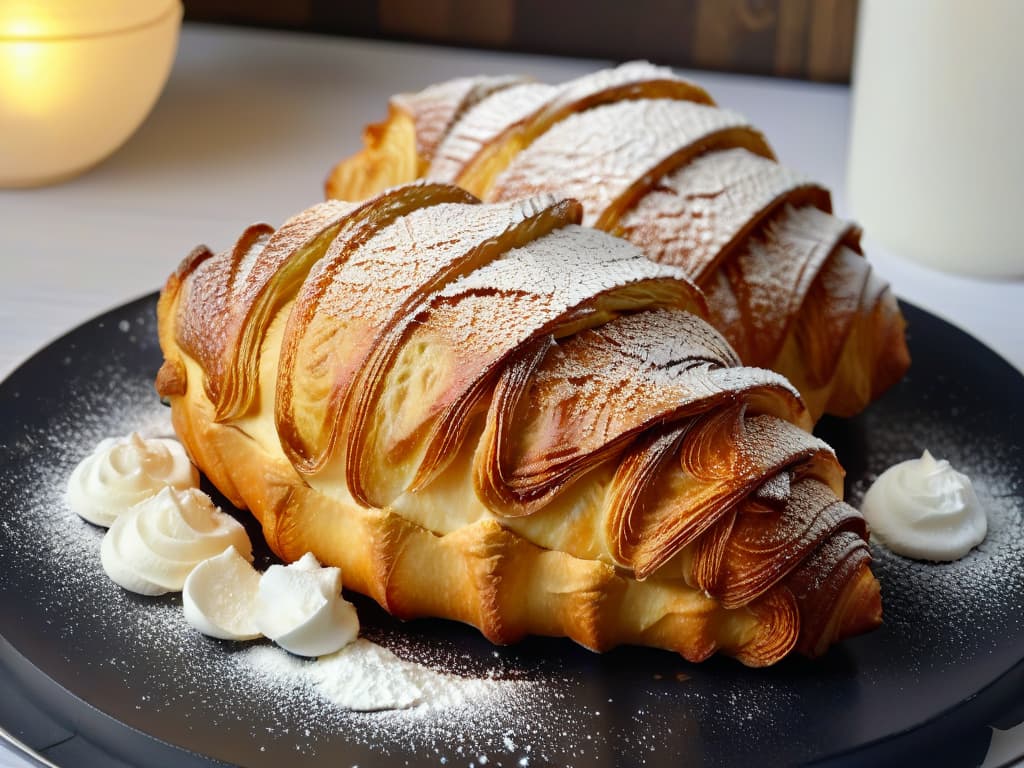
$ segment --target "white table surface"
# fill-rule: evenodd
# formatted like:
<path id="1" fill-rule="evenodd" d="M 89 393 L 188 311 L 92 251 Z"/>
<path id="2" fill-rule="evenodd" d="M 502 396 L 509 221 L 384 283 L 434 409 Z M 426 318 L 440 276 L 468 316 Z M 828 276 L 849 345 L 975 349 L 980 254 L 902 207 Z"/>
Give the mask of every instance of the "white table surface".
<path id="1" fill-rule="evenodd" d="M 140 130 L 121 150 L 92 171 L 63 185 L 33 190 L 0 190 L 0 378 L 60 334 L 101 312 L 159 288 L 168 274 L 194 245 L 205 242 L 216 250 L 229 246 L 245 226 L 261 219 L 276 225 L 322 197 L 322 181 L 334 161 L 360 148 L 362 126 L 385 115 L 387 95 L 463 74 L 522 72 L 553 83 L 591 72 L 606 62 L 506 54 L 185 24 L 175 67 L 159 102 Z M 783 161 L 832 188 L 838 215 L 849 215 L 843 195 L 849 108 L 848 88 L 701 72 L 692 74 L 721 104 L 745 113 L 768 137 Z M 868 237 L 865 248 L 876 269 L 892 283 L 898 295 L 964 328 L 1024 371 L 1024 282 L 979 280 L 942 274 L 904 260 Z M 985 766 L 996 766 L 1024 752 L 1024 727 L 996 735 Z M 0 766 L 24 764 L 0 746 Z"/>

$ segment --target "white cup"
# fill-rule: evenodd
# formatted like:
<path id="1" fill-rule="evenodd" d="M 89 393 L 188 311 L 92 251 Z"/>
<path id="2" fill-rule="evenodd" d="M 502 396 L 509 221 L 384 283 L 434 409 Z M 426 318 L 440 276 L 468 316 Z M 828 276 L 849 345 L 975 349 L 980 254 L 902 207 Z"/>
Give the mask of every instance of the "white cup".
<path id="1" fill-rule="evenodd" d="M 1024 277 L 1024 0 L 861 0 L 853 81 L 853 107 L 847 180 L 851 209 L 869 234 L 894 252 L 941 270 L 990 277 Z"/>

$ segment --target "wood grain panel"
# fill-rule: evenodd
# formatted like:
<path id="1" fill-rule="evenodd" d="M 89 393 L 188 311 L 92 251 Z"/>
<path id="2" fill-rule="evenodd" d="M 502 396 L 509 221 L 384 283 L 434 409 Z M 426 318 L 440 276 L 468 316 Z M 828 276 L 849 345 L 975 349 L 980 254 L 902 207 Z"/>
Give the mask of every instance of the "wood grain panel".
<path id="1" fill-rule="evenodd" d="M 426 0 L 249 0 L 245 4 L 224 0 L 186 0 L 186 18 L 224 23 L 303 29 L 317 32 L 620 60 L 639 58 L 676 66 L 841 82 L 849 81 L 858 0 Z"/>
<path id="2" fill-rule="evenodd" d="M 186 19 L 206 20 L 260 26 L 292 28 L 306 28 L 313 17 L 313 0 L 290 0 L 286 3 L 279 0 L 248 0 L 243 4 L 233 0 L 184 0 Z"/>
<path id="3" fill-rule="evenodd" d="M 380 29 L 383 34 L 398 38 L 447 42 L 465 42 L 475 45 L 490 47 L 510 47 L 513 42 L 512 34 L 515 0 L 437 0 L 427 3 L 417 0 L 378 0 Z"/>
<path id="4" fill-rule="evenodd" d="M 807 40 L 808 60 L 807 74 L 811 79 L 824 80 L 849 80 L 852 61 L 857 8 L 855 3 L 848 0 L 818 0 L 812 3 L 811 26 Z"/>
<path id="5" fill-rule="evenodd" d="M 515 0 L 516 16 L 515 37 L 519 49 L 545 53 L 623 60 L 637 58 L 648 59 L 659 63 L 681 65 L 691 58 L 693 19 L 693 3 L 658 0 L 630 0 L 622 2 L 594 2 L 590 0 L 562 0 L 556 3 L 545 0 Z"/>

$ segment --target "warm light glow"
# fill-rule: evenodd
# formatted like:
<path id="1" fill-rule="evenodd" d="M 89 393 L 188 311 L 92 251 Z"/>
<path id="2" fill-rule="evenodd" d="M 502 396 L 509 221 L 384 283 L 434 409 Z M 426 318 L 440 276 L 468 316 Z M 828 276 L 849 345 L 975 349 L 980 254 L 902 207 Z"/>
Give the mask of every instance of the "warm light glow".
<path id="1" fill-rule="evenodd" d="M 0 28 L 0 38 L 23 39 L 35 38 L 45 36 L 49 31 L 45 18 L 33 18 L 20 17 L 6 20 L 2 28 Z"/>
<path id="2" fill-rule="evenodd" d="M 66 47 L 51 41 L 18 41 L 0 45 L 0 103 L 5 111 L 22 114 L 27 117 L 45 115 L 59 105 L 73 88 L 77 73 L 68 65 Z"/>
<path id="3" fill-rule="evenodd" d="M 0 1 L 0 187 L 48 183 L 77 174 L 106 157 L 131 136 L 153 106 L 173 62 L 182 8 L 177 0 L 7 0 Z"/>

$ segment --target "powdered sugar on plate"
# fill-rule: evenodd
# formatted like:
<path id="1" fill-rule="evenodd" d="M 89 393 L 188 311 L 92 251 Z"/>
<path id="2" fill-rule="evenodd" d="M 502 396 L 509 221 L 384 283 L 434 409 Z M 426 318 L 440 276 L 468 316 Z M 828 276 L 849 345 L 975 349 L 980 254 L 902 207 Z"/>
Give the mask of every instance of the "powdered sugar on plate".
<path id="1" fill-rule="evenodd" d="M 314 660 L 301 659 L 278 648 L 262 645 L 254 647 L 239 656 L 261 676 L 279 688 L 305 688 L 343 709 L 364 712 L 421 708 L 423 712 L 461 707 L 501 693 L 500 688 L 510 688 L 514 682 L 467 678 L 436 671 L 430 667 L 403 660 L 382 646 L 364 639 L 358 639 L 337 652 Z"/>
<path id="2" fill-rule="evenodd" d="M 1024 560 L 1024 489 L 1019 471 L 1014 471 L 1015 463 L 1020 461 L 1021 448 L 995 441 L 954 419 L 943 421 L 910 418 L 889 413 L 883 426 L 870 411 L 866 416 L 872 441 L 866 453 L 869 467 L 850 484 L 849 501 L 856 507 L 879 474 L 896 463 L 919 456 L 926 447 L 937 458 L 943 458 L 969 477 L 988 518 L 988 533 L 980 545 L 961 559 L 947 563 L 925 563 L 897 555 L 873 539 L 874 571 L 882 583 L 886 625 L 907 639 L 902 649 L 906 665 L 919 670 L 936 657 L 925 650 L 931 639 L 919 630 L 922 624 L 938 624 L 954 638 L 978 637 L 978 628 L 1019 627 L 1024 619 L 1024 592 L 1020 590 Z M 950 644 L 951 650 L 974 654 L 969 642 Z M 944 666 L 961 660 L 955 652 L 942 661 Z M 992 644 L 998 644 L 1001 633 L 992 631 Z"/>

